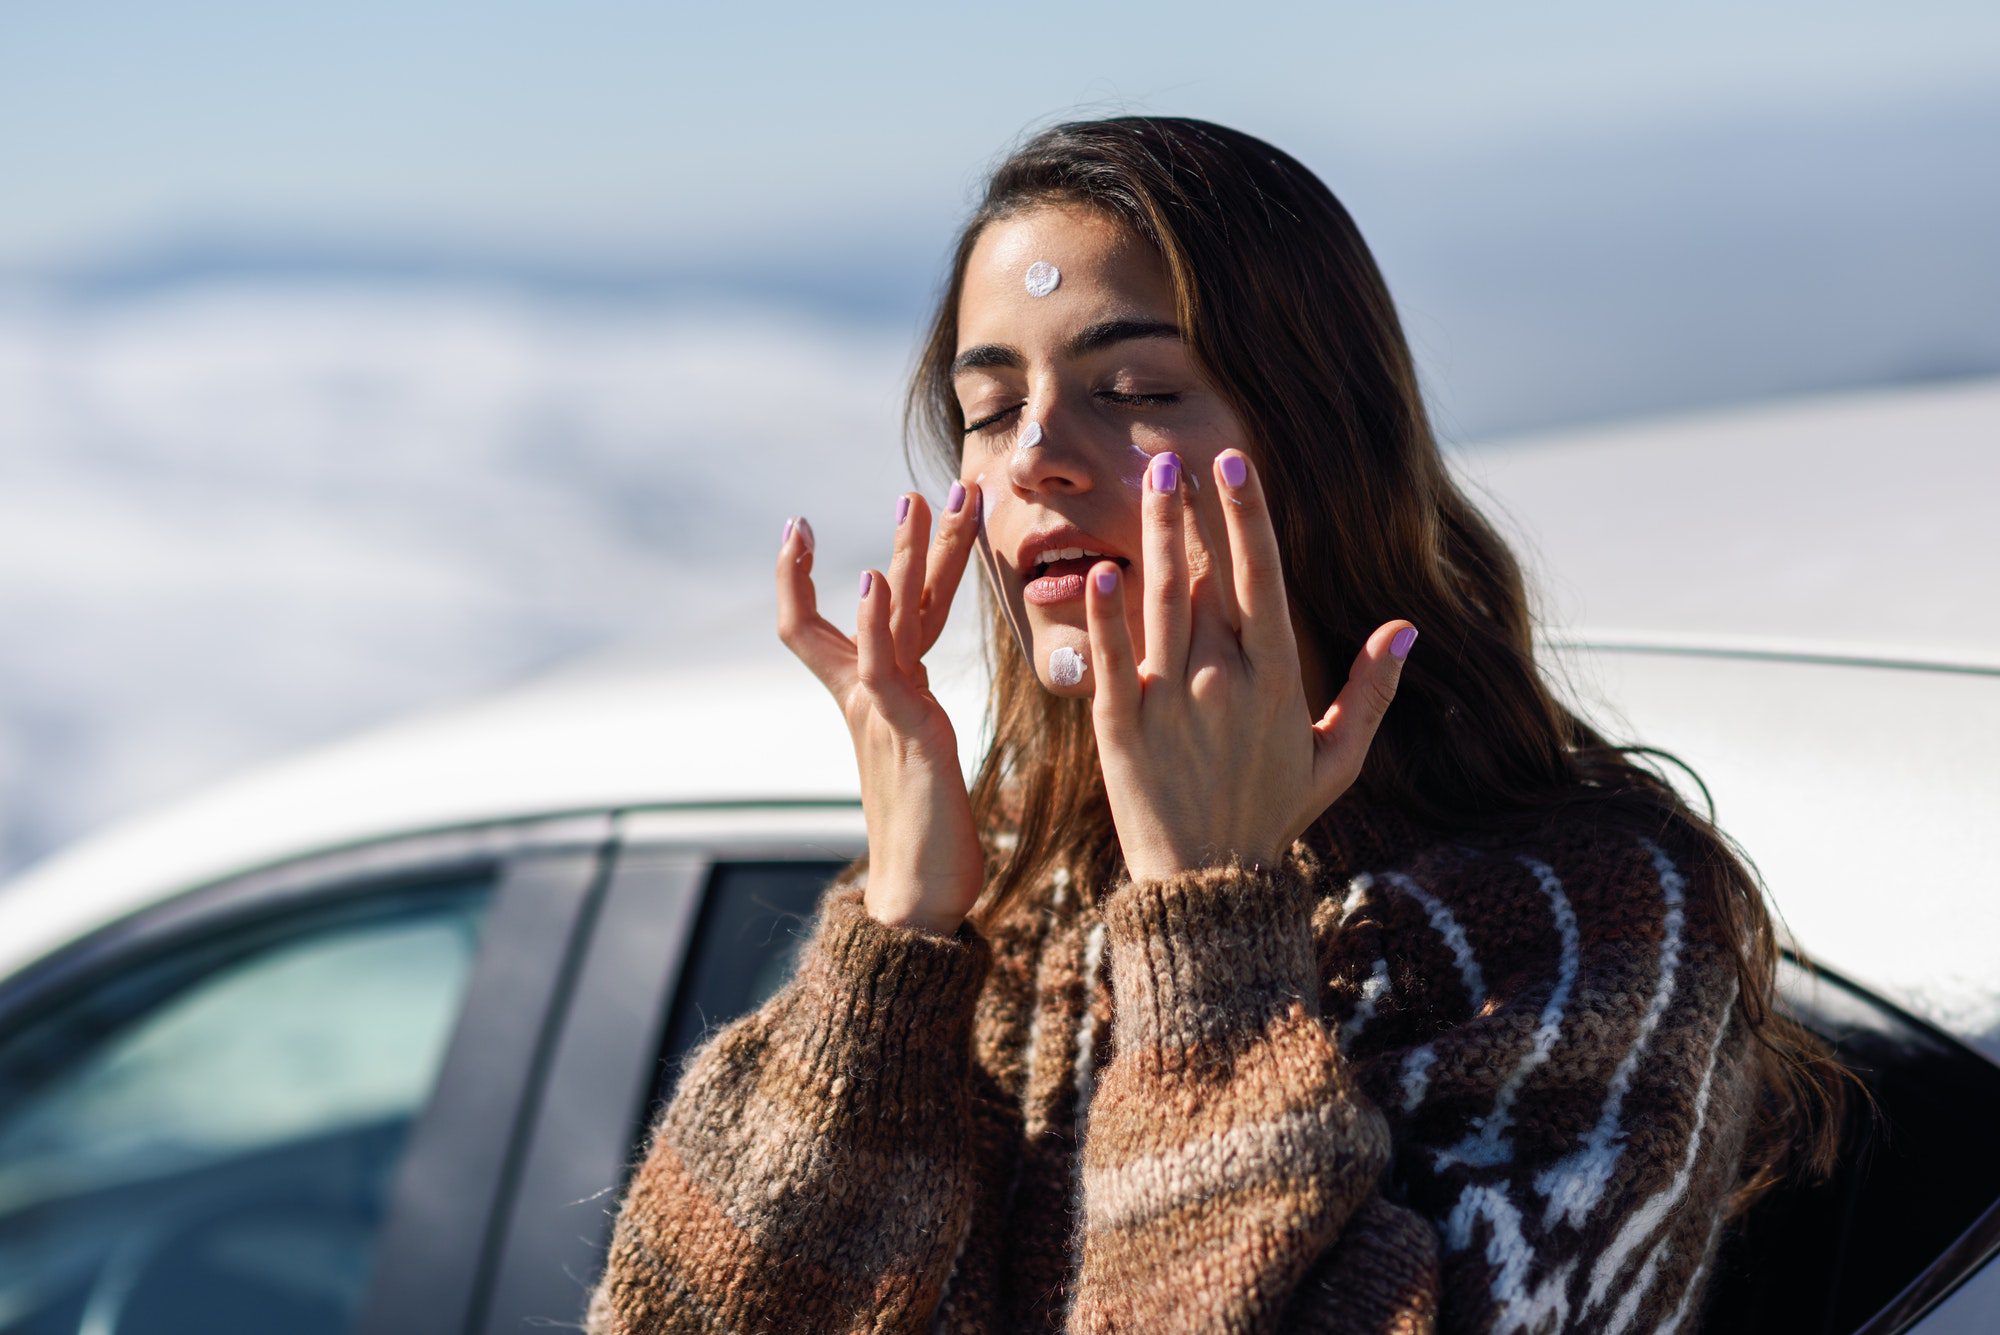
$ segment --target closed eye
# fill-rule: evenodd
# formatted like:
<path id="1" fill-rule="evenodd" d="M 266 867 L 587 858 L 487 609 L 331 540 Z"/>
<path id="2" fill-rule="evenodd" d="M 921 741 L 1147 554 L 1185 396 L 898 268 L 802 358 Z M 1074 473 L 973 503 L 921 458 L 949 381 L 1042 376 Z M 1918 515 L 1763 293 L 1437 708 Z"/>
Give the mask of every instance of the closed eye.
<path id="1" fill-rule="evenodd" d="M 1164 406 L 1178 402 L 1181 396 L 1177 393 L 1141 394 L 1128 394 L 1111 391 L 1098 391 L 1098 397 L 1123 405 L 1147 407 Z M 964 429 L 964 434 L 969 435 L 998 423 L 1021 409 L 1025 404 L 1017 404 L 967 425 Z"/>
<path id="2" fill-rule="evenodd" d="M 1020 410 L 1025 404 L 1017 404 L 968 425 L 964 429 L 964 434 L 969 435 L 1000 421 L 1010 415 Z"/>

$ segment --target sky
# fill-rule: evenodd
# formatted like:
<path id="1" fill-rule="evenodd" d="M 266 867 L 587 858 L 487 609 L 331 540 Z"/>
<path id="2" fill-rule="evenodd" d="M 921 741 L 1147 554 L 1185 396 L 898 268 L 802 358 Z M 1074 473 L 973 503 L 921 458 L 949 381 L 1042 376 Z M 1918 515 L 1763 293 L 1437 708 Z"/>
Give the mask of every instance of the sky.
<path id="1" fill-rule="evenodd" d="M 927 238 L 934 253 L 986 161 L 1026 127 L 1064 115 L 1143 111 L 1221 119 L 1286 146 L 1332 179 L 1453 172 L 1525 146 L 1610 144 L 1672 127 L 1701 129 L 1886 112 L 1993 95 L 2000 15 L 1987 4 L 1701 3 L 1649 8 L 1561 2 L 1532 7 L 1312 5 L 1217 15 L 1211 6 L 1173 3 L 1089 9 L 1031 2 L 994 10 L 896 3 L 841 7 L 578 3 L 130 4 L 11 4 L 0 26 L 0 170 L 20 184 L 0 222 L 0 262 L 19 269 L 82 262 L 183 234 L 398 238 L 617 262 L 754 261 L 767 251 Z"/>
<path id="2" fill-rule="evenodd" d="M 250 764 L 608 652 L 768 654 L 768 550 L 787 514 L 812 506 L 831 570 L 872 562 L 902 469 L 895 406 L 955 225 L 1008 145 L 1054 120 L 1129 112 L 1205 116 L 1264 137 L 1319 171 L 1355 216 L 1389 279 L 1443 444 L 1471 451 L 1561 428 L 2000 372 L 2000 172 L 2000 5 L 1320 5 L 1242 13 L 1203 6 L 712 6 L 594 3 L 22 3 L 0 16 L 0 625 L 0 873 L 98 826 Z"/>

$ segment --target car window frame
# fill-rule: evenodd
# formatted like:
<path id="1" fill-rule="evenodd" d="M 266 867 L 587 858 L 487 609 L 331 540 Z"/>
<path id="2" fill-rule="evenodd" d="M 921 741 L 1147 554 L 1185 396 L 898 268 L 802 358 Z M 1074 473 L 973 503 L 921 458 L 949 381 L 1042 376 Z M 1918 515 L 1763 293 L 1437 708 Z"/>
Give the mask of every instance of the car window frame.
<path id="1" fill-rule="evenodd" d="M 850 862 L 866 850 L 865 827 L 858 802 L 837 801 L 637 810 L 622 813 L 616 858 L 581 967 L 583 980 L 568 999 L 531 1134 L 525 1142 L 480 1323 L 470 1328 L 482 1335 L 508 1335 L 556 1320 L 581 1321 L 588 1294 L 603 1267 L 611 1220 L 636 1163 L 634 1128 L 650 1130 L 665 1041 L 687 959 L 720 867 L 738 862 Z"/>
<path id="2" fill-rule="evenodd" d="M 1961 1079 L 1982 1083 L 1989 1092 L 2000 1087 L 2000 1062 L 1924 1017 L 1880 994 L 1838 968 L 1816 961 L 1806 964 L 1795 950 L 1782 950 L 1778 987 L 1783 1010 L 1824 1039 L 1867 1033 L 1879 1044 L 1927 1051 L 1952 1063 Z M 1853 1335 L 1895 1335 L 1906 1331 L 1929 1330 L 1930 1317 L 1985 1275 L 1989 1288 L 1996 1259 L 2000 1259 L 2000 1196 L 1995 1196 L 1900 1289 L 1853 1330 Z"/>
<path id="3" fill-rule="evenodd" d="M 411 833 L 309 854 L 188 888 L 93 930 L 0 982 L 0 1033 L 13 1032 L 135 963 L 226 933 L 255 929 L 484 874 L 494 878 L 470 974 L 431 1093 L 417 1113 L 389 1189 L 389 1204 L 377 1234 L 370 1285 L 351 1330 L 357 1335 L 466 1327 L 464 1317 L 448 1326 L 425 1316 L 474 1310 L 503 1196 L 499 1188 L 518 1146 L 521 1110 L 535 1086 L 539 1065 L 522 1058 L 510 1074 L 499 1054 L 540 1050 L 567 989 L 577 939 L 610 855 L 614 823 L 609 813 L 584 813 Z M 412 1207 L 413 1196 L 442 1179 L 494 1184 L 452 1197 L 447 1219 Z M 496 1134 L 468 1126 L 467 1066 L 483 1068 L 476 1107 Z M 546 963 L 541 969 L 519 967 L 539 954 Z"/>

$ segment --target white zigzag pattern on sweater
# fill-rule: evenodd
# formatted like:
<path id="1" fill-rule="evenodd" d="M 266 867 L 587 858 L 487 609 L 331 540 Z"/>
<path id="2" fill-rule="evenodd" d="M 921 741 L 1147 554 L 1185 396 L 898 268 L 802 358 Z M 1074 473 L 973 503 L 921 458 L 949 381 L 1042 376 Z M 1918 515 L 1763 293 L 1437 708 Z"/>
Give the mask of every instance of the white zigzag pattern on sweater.
<path id="1" fill-rule="evenodd" d="M 1437 1058 L 1434 1048 L 1428 1043 L 1409 1052 L 1404 1060 L 1402 1076 L 1402 1109 L 1406 1112 L 1414 1112 L 1421 1104 L 1427 1092 L 1430 1068 Z"/>
<path id="2" fill-rule="evenodd" d="M 1354 1012 L 1340 1027 L 1339 1036 L 1340 1046 L 1344 1049 L 1350 1048 L 1354 1040 L 1374 1017 L 1380 1000 L 1389 990 L 1390 982 L 1386 960 L 1378 958 L 1375 962 L 1369 978 L 1361 985 L 1359 1001 Z"/>
<path id="3" fill-rule="evenodd" d="M 1406 874 L 1391 871 L 1382 874 L 1389 884 L 1417 901 L 1426 911 L 1430 924 L 1451 951 L 1472 1008 L 1476 1010 L 1485 1004 L 1489 996 L 1478 960 L 1462 927 L 1446 905 Z M 1373 876 L 1363 873 L 1355 880 L 1372 884 Z"/>
<path id="4" fill-rule="evenodd" d="M 1658 1329 L 1654 1335 L 1674 1335 L 1689 1312 L 1691 1303 L 1699 1292 L 1708 1266 L 1713 1256 L 1717 1238 L 1722 1224 L 1722 1216 L 1718 1213 L 1711 1223 L 1701 1259 L 1683 1291 L 1676 1309 Z"/>
<path id="5" fill-rule="evenodd" d="M 1495 1273 L 1489 1287 L 1497 1308 L 1491 1335 L 1503 1335 L 1507 1332 L 1540 1329 L 1551 1317 L 1558 1328 L 1567 1321 L 1570 1309 L 1566 1291 L 1576 1263 L 1572 1259 L 1531 1287 L 1529 1277 L 1535 1263 L 1535 1252 L 1523 1235 L 1520 1213 L 1499 1185 L 1473 1184 L 1465 1188 L 1447 1220 L 1443 1239 L 1450 1250 L 1461 1251 L 1471 1246 L 1474 1224 L 1483 1218 L 1490 1227 L 1484 1257 Z"/>
<path id="6" fill-rule="evenodd" d="M 1680 1201 L 1690 1183 L 1710 1104 L 1714 1077 L 1733 1012 L 1738 986 L 1733 978 L 1713 1042 L 1708 1062 L 1696 1094 L 1695 1121 L 1684 1151 L 1683 1161 L 1671 1182 L 1633 1211 L 1593 1268 L 1586 1308 L 1598 1306 L 1627 1257 L 1664 1221 L 1673 1207 Z M 1642 1291 L 1644 1286 L 1638 1283 L 1633 1290 Z"/>
<path id="7" fill-rule="evenodd" d="M 1652 839 L 1640 839 L 1651 854 L 1662 893 L 1664 908 L 1664 925 L 1656 987 L 1633 1042 L 1616 1068 L 1598 1119 L 1580 1149 L 1536 1176 L 1535 1189 L 1549 1198 L 1542 1222 L 1545 1230 L 1560 1218 L 1579 1228 L 1600 1199 L 1623 1150 L 1622 1104 L 1640 1061 L 1673 996 L 1680 959 L 1684 906 L 1684 881 L 1668 856 Z"/>
<path id="8" fill-rule="evenodd" d="M 1521 1088 L 1535 1069 L 1547 1061 L 1558 1041 L 1568 1002 L 1578 972 L 1580 947 L 1576 915 L 1551 866 L 1522 854 L 1516 859 L 1534 873 L 1549 904 L 1561 941 L 1557 983 L 1542 1010 L 1533 1042 L 1498 1091 L 1492 1111 L 1475 1120 L 1475 1128 L 1461 1142 L 1436 1154 L 1436 1165 L 1440 1170 L 1457 1163 L 1479 1166 L 1490 1166 L 1511 1161 L 1514 1151 L 1508 1132 L 1512 1123 L 1512 1109 Z"/>

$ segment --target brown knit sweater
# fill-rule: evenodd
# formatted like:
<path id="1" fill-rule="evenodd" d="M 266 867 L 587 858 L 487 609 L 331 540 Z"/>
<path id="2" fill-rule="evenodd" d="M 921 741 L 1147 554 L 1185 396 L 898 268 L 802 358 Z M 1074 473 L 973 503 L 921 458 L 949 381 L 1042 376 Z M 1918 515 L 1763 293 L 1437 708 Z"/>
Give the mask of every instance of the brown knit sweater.
<path id="1" fill-rule="evenodd" d="M 949 939 L 869 918 L 853 874 L 829 887 L 795 978 L 763 1007 L 718 1031 L 691 1056 L 622 1205 L 606 1271 L 587 1310 L 590 1335 L 688 1331 L 1603 1331 L 1694 1330 L 1756 1094 L 1730 950 L 1670 854 L 1653 840 L 1572 824 L 1529 846 L 1477 846 L 1422 830 L 1398 815 L 1343 802 L 1277 869 L 1230 867 L 1093 890 L 1058 872 L 1042 897 L 987 936 L 968 923 Z"/>

